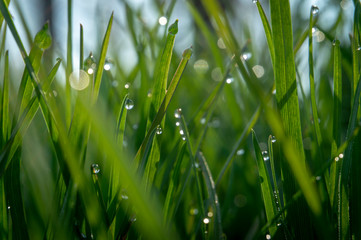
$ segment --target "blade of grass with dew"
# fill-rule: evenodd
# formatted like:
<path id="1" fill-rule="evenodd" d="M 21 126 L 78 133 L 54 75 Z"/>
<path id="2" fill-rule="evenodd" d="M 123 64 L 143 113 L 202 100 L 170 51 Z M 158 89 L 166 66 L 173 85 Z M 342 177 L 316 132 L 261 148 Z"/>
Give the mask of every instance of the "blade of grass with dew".
<path id="1" fill-rule="evenodd" d="M 252 131 L 252 136 L 253 144 L 255 152 L 257 165 L 261 189 L 263 201 L 265 209 L 266 215 L 268 221 L 274 218 L 275 214 L 276 214 L 276 205 L 274 201 L 274 197 L 272 187 L 271 179 L 269 176 L 265 162 L 266 161 L 263 156 L 255 133 L 256 132 Z M 271 236 L 275 236 L 276 230 L 277 232 L 277 227 L 274 225 L 269 227 L 269 231 Z"/>
<path id="2" fill-rule="evenodd" d="M 339 181 L 338 186 L 338 217 L 339 239 L 344 239 L 350 236 L 349 211 L 349 189 L 348 187 L 350 179 L 350 174 L 353 162 L 352 154 L 354 146 L 355 140 L 350 141 L 345 151 L 344 157 L 341 164 L 341 168 L 338 180 Z M 359 79 L 355 94 L 354 101 L 350 116 L 349 123 L 346 136 L 346 140 L 350 138 L 356 127 L 357 123 L 357 118 L 358 110 L 360 102 L 359 100 L 361 91 L 361 80 Z"/>
<path id="3" fill-rule="evenodd" d="M 360 55 L 361 33 L 361 3 L 358 1 L 354 1 L 355 6 L 354 17 L 353 35 L 351 39 L 352 57 L 352 75 L 351 90 L 352 88 L 351 95 L 351 108 L 353 103 L 355 94 L 356 94 L 356 88 L 359 80 L 360 70 Z"/>
<path id="4" fill-rule="evenodd" d="M 183 134 L 182 134 L 185 139 L 187 147 L 191 162 L 191 167 L 193 170 L 194 175 L 196 180 L 197 192 L 197 201 L 200 208 L 201 209 L 200 214 L 201 218 L 200 221 L 202 221 L 201 230 L 202 230 L 201 234 L 203 240 L 207 238 L 206 230 L 206 226 L 209 222 L 203 222 L 203 219 L 206 219 L 206 215 L 204 202 L 203 197 L 203 190 L 200 179 L 198 175 L 198 170 L 196 164 L 194 152 L 193 153 L 190 137 L 186 123 L 183 115 L 181 115 L 180 122 L 180 129 L 183 130 Z"/>
<path id="5" fill-rule="evenodd" d="M 36 96 L 33 96 L 28 103 L 22 114 L 19 119 L 16 125 L 12 130 L 10 139 L 7 141 L 5 146 L 4 146 L 0 155 L 0 177 L 7 166 L 15 153 L 17 149 L 20 145 L 22 140 L 22 136 L 23 136 L 30 125 L 39 107 L 39 102 Z M 46 80 L 43 84 L 43 88 L 44 92 L 48 91 L 52 82 L 53 81 L 61 63 L 61 59 L 60 58 L 50 72 Z"/>
<path id="6" fill-rule="evenodd" d="M 139 162 L 143 157 L 146 145 L 150 139 L 151 134 L 157 127 L 161 122 L 163 118 L 176 89 L 179 83 L 179 81 L 186 66 L 192 54 L 192 50 L 193 49 L 189 48 L 183 52 L 182 58 L 175 73 L 166 93 L 161 105 L 144 139 L 135 157 L 135 161 L 139 166 Z"/>
<path id="7" fill-rule="evenodd" d="M 295 65 L 294 61 L 292 27 L 289 1 L 280 2 L 275 0 L 271 0 L 270 4 L 272 24 L 273 38 L 275 49 L 275 56 L 274 73 L 276 85 L 276 96 L 285 132 L 291 139 L 297 153 L 292 153 L 299 155 L 296 159 L 301 161 L 300 166 L 296 171 L 306 172 L 305 159 L 303 148 L 299 108 L 297 93 Z M 296 238 L 310 239 L 312 231 L 307 209 L 305 204 L 302 200 L 295 203 L 295 205 L 288 210 L 287 217 L 289 221 L 289 225 L 293 227 Z M 283 164 L 282 169 L 284 180 L 284 194 L 287 202 L 292 197 L 297 190 L 296 185 L 296 180 L 289 167 Z"/>
<path id="8" fill-rule="evenodd" d="M 273 190 L 273 195 L 275 199 L 276 213 L 277 213 L 280 211 L 281 207 L 281 198 L 279 189 L 278 185 L 277 176 L 279 176 L 281 171 L 279 165 L 279 164 L 276 166 L 274 154 L 273 145 L 276 144 L 276 140 L 277 141 L 274 136 L 270 135 L 268 139 L 268 146 L 269 158 L 271 169 L 272 178 L 273 184 L 274 188 L 273 186 L 274 192 Z M 284 218 L 284 216 L 281 217 Z"/>
<path id="9" fill-rule="evenodd" d="M 337 150 L 341 143 L 341 137 L 342 103 L 342 71 L 341 58 L 340 43 L 338 39 L 333 42 L 333 96 L 333 126 L 332 137 L 331 156 L 336 156 Z M 329 193 L 332 212 L 336 213 L 337 201 L 336 203 L 337 195 L 336 197 L 338 185 L 337 187 L 337 180 L 340 168 L 340 164 L 339 157 L 337 157 L 337 161 L 333 161 L 330 168 L 329 187 Z"/>
<path id="10" fill-rule="evenodd" d="M 213 216 L 211 215 L 215 220 L 213 227 L 214 229 L 213 234 L 209 234 L 210 239 L 222 239 L 223 235 L 222 226 L 222 220 L 221 215 L 220 206 L 217 193 L 216 188 L 210 169 L 206 160 L 204 156 L 201 152 L 197 152 L 197 157 L 199 160 L 199 162 L 203 175 L 206 185 L 210 201 L 210 202 L 213 206 L 214 212 Z M 209 217 L 210 217 L 208 213 L 207 215 Z"/>
<path id="11" fill-rule="evenodd" d="M 309 53 L 308 58 L 309 68 L 310 90 L 311 103 L 313 122 L 314 132 L 317 143 L 317 145 L 318 153 L 321 158 L 315 158 L 319 160 L 316 163 L 316 170 L 322 164 L 323 156 L 323 155 L 321 151 L 321 147 L 323 140 L 320 129 L 319 122 L 316 100 L 316 94 L 314 78 L 314 74 L 313 53 L 313 28 L 314 24 L 317 18 L 317 16 L 314 12 L 316 7 L 312 6 L 310 10 L 309 31 L 308 30 L 309 48 Z M 315 17 L 315 21 L 314 20 Z"/>
<path id="12" fill-rule="evenodd" d="M 152 122 L 156 115 L 157 111 L 161 105 L 166 93 L 168 76 L 172 55 L 176 35 L 178 32 L 178 19 L 168 28 L 168 32 L 165 45 L 162 53 L 160 58 L 159 65 L 156 67 L 154 75 L 154 83 L 152 91 L 152 98 L 151 100 L 149 116 L 147 124 L 148 125 L 147 129 L 149 128 Z M 150 155 L 145 168 L 145 174 L 146 184 L 148 188 L 152 185 L 157 169 L 157 165 L 160 159 L 160 149 L 159 138 L 155 137 L 153 140 L 153 145 L 150 151 Z M 164 129 L 164 117 L 159 126 L 162 129 Z"/>

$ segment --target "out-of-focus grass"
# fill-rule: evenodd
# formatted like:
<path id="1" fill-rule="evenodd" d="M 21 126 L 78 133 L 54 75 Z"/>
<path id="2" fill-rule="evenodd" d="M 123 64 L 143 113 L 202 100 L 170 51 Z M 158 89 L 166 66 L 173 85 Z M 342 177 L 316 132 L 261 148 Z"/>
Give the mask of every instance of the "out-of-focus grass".
<path id="1" fill-rule="evenodd" d="M 360 238 L 360 180 L 359 176 L 360 142 L 360 16 L 361 2 L 354 0 L 354 24 L 349 42 L 337 34 L 345 27 L 341 8 L 347 1 L 337 5 L 339 12 L 331 26 L 323 23 L 323 9 L 310 5 L 307 20 L 297 10 L 291 13 L 289 3 L 255 1 L 254 5 L 232 1 L 217 1 L 153 2 L 155 9 L 169 20 L 179 3 L 187 10 L 194 24 L 187 29 L 193 37 L 182 55 L 173 49 L 180 40 L 182 19 L 162 25 L 144 24 L 140 11 L 127 2 L 121 2 L 126 12 L 124 26 L 137 56 L 133 69 L 117 57 L 124 48 L 117 33 L 119 13 L 111 14 L 107 25 L 96 21 L 101 41 L 91 53 L 84 52 L 86 44 L 94 39 L 86 35 L 87 29 L 80 25 L 80 43 L 72 42 L 73 27 L 71 20 L 75 9 L 71 0 L 67 1 L 67 47 L 64 60 L 57 59 L 57 51 L 44 55 L 52 42 L 47 23 L 35 36 L 31 36 L 21 5 L 15 2 L 22 21 L 14 23 L 8 8 L 9 1 L 1 0 L 0 37 L 1 90 L 0 113 L 0 239 L 90 239 L 224 239 L 285 238 L 289 239 L 334 237 L 339 239 Z M 19 68 L 5 48 L 5 40 L 14 38 L 24 62 L 22 79 L 12 77 L 13 70 Z M 259 15 L 259 27 L 264 29 L 264 39 L 255 39 L 250 22 L 244 22 L 238 13 L 250 9 Z M 73 67 L 75 43 L 80 45 L 79 70 Z M 23 44 L 24 39 L 32 43 L 29 55 Z M 19 23 L 27 32 L 26 36 L 19 35 Z M 302 61 L 307 62 L 308 74 L 303 73 Z"/>

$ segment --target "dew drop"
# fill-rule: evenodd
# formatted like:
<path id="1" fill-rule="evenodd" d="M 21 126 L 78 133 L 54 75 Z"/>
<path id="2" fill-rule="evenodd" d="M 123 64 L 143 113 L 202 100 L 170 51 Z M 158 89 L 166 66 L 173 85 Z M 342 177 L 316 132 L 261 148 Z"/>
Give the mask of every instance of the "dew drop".
<path id="1" fill-rule="evenodd" d="M 137 219 L 135 214 L 131 216 L 130 221 L 131 222 L 135 222 Z"/>
<path id="2" fill-rule="evenodd" d="M 180 126 L 180 122 L 177 121 L 175 124 L 176 126 Z"/>
<path id="3" fill-rule="evenodd" d="M 245 150 L 244 149 L 241 149 L 237 150 L 236 154 L 239 156 L 244 154 L 245 152 Z"/>
<path id="4" fill-rule="evenodd" d="M 70 86 L 74 89 L 79 91 L 85 89 L 89 84 L 89 78 L 88 74 L 85 71 L 81 70 L 76 70 L 70 74 L 69 79 Z"/>
<path id="5" fill-rule="evenodd" d="M 271 142 L 274 143 L 277 141 L 275 136 L 272 136 L 271 138 Z"/>
<path id="6" fill-rule="evenodd" d="M 185 141 L 186 139 L 185 135 L 184 137 L 183 135 L 182 140 Z"/>
<path id="7" fill-rule="evenodd" d="M 210 223 L 210 219 L 208 218 L 204 218 L 203 221 L 204 224 L 209 224 Z"/>
<path id="8" fill-rule="evenodd" d="M 212 218 L 214 214 L 212 213 L 214 212 L 208 212 L 207 215 L 209 218 Z"/>
<path id="9" fill-rule="evenodd" d="M 182 114 L 182 110 L 183 109 L 179 108 L 177 109 L 176 109 L 174 113 L 174 117 L 177 119 L 180 119 Z"/>
<path id="10" fill-rule="evenodd" d="M 230 77 L 226 79 L 226 83 L 229 84 L 233 83 L 234 82 L 234 78 Z"/>
<path id="11" fill-rule="evenodd" d="M 125 84 L 124 87 L 125 89 L 129 89 L 130 87 L 130 83 L 129 82 Z"/>
<path id="12" fill-rule="evenodd" d="M 278 224 L 277 222 L 277 227 L 279 227 L 283 224 L 279 222 Z"/>
<path id="13" fill-rule="evenodd" d="M 252 1 L 255 5 L 258 1 L 259 0 L 252 0 Z"/>
<path id="14" fill-rule="evenodd" d="M 156 129 L 156 134 L 159 135 L 163 133 L 161 132 L 163 132 L 161 127 L 159 124 Z"/>
<path id="15" fill-rule="evenodd" d="M 203 126 L 206 122 L 206 118 L 201 118 L 200 122 Z"/>
<path id="16" fill-rule="evenodd" d="M 92 52 L 91 51 L 89 55 L 84 61 L 84 70 L 89 74 L 93 74 L 96 68 L 96 62 L 93 56 Z"/>
<path id="17" fill-rule="evenodd" d="M 158 20 L 159 24 L 163 26 L 167 24 L 168 21 L 166 17 L 165 16 L 161 16 Z"/>
<path id="18" fill-rule="evenodd" d="M 241 59 L 245 60 L 249 60 L 252 56 L 252 54 L 248 52 L 245 52 L 247 53 L 243 53 L 241 56 Z"/>
<path id="19" fill-rule="evenodd" d="M 357 49 L 357 51 L 361 51 L 361 47 L 360 45 Z"/>
<path id="20" fill-rule="evenodd" d="M 132 100 L 128 98 L 127 99 L 125 103 L 125 107 L 127 110 L 131 110 L 134 106 L 134 104 Z"/>
<path id="21" fill-rule="evenodd" d="M 341 159 L 344 158 L 344 154 L 342 153 L 340 153 L 338 157 Z"/>
<path id="22" fill-rule="evenodd" d="M 315 180 L 316 178 L 316 181 L 320 181 L 321 180 L 321 176 L 316 176 Z"/>
<path id="23" fill-rule="evenodd" d="M 8 206 L 7 209 L 10 210 L 10 208 L 12 207 Z"/>
<path id="24" fill-rule="evenodd" d="M 311 8 L 311 12 L 313 15 L 317 15 L 319 11 L 319 10 L 318 6 L 314 5 L 313 4 Z"/>
<path id="25" fill-rule="evenodd" d="M 264 161 L 268 161 L 270 159 L 267 151 L 262 151 L 262 156 Z"/>
<path id="26" fill-rule="evenodd" d="M 337 155 L 335 158 L 336 163 L 337 162 L 339 161 L 339 157 Z"/>
<path id="27" fill-rule="evenodd" d="M 112 65 L 112 62 L 109 58 L 105 60 L 104 69 L 104 70 L 109 71 L 111 69 Z"/>
<path id="28" fill-rule="evenodd" d="M 100 168 L 98 164 L 95 163 L 91 165 L 91 170 L 93 174 L 98 174 L 100 172 Z"/>
<path id="29" fill-rule="evenodd" d="M 124 200 L 128 200 L 129 198 L 125 189 L 122 189 L 121 194 L 121 198 Z"/>
<path id="30" fill-rule="evenodd" d="M 266 234 L 266 239 L 269 240 L 271 239 L 271 235 L 270 234 Z"/>
<path id="31" fill-rule="evenodd" d="M 180 136 L 181 134 L 183 137 L 184 133 L 183 129 L 180 129 L 179 134 L 180 132 Z"/>

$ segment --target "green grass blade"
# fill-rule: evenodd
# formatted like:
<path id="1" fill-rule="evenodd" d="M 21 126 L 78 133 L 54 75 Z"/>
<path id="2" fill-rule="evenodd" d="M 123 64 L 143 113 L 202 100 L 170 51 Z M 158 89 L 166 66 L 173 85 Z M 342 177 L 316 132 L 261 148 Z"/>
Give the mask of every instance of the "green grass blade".
<path id="1" fill-rule="evenodd" d="M 66 84 L 65 88 L 66 94 L 66 113 L 67 125 L 70 126 L 71 113 L 72 113 L 71 103 L 72 99 L 71 94 L 71 89 L 69 79 L 70 75 L 73 71 L 72 56 L 72 0 L 68 0 L 67 3 L 67 51 L 66 72 Z"/>
<path id="2" fill-rule="evenodd" d="M 186 66 L 192 54 L 192 51 L 190 47 L 183 52 L 183 56 L 181 62 L 180 62 L 171 82 L 166 93 L 161 105 L 143 141 L 135 157 L 136 163 L 137 161 L 139 165 L 139 159 L 140 161 L 143 157 L 147 143 L 151 140 L 150 138 L 151 134 L 157 127 L 161 122 L 163 118 L 171 100 L 174 93 L 179 83 L 179 81 Z"/>
<path id="3" fill-rule="evenodd" d="M 223 235 L 222 228 L 222 223 L 220 205 L 218 198 L 217 191 L 216 193 L 216 188 L 210 169 L 206 160 L 204 156 L 201 152 L 197 152 L 197 156 L 203 175 L 206 184 L 210 202 L 212 204 L 213 212 L 211 212 L 214 216 L 210 215 L 215 219 L 213 226 L 214 229 L 213 234 L 214 235 L 210 234 L 210 238 L 213 239 L 222 239 Z M 209 218 L 209 213 L 207 213 L 207 214 Z"/>
<path id="4" fill-rule="evenodd" d="M 333 43 L 333 70 L 334 68 L 333 77 L 333 84 L 334 88 L 333 93 L 333 133 L 332 131 L 333 139 L 331 149 L 331 156 L 337 156 L 337 150 L 341 143 L 341 137 L 342 103 L 342 73 L 341 58 L 340 43 L 337 39 Z M 329 184 L 329 193 L 331 206 L 335 214 L 336 212 L 336 208 L 337 204 L 336 200 L 337 198 L 338 180 L 337 180 L 340 169 L 340 161 L 334 161 L 331 165 L 330 171 Z"/>
<path id="5" fill-rule="evenodd" d="M 293 49 L 293 44 L 292 27 L 289 1 L 281 1 L 271 0 L 270 4 L 271 10 L 272 27 L 275 50 L 275 56 L 274 73 L 276 84 L 276 96 L 286 136 L 290 136 L 291 142 L 283 144 L 289 144 L 295 146 L 291 148 L 297 151 L 293 153 L 286 149 L 283 150 L 290 152 L 287 153 L 296 157 L 290 167 L 302 174 L 306 173 L 305 158 L 303 146 L 298 99 L 297 94 L 296 76 Z M 296 238 L 300 238 L 309 239 L 312 231 L 307 212 L 307 207 L 303 201 L 298 201 L 293 207 L 289 209 L 287 213 L 290 225 L 294 228 Z M 290 169 L 283 163 L 284 193 L 286 201 L 290 200 L 297 191 L 296 180 Z M 292 164 L 296 164 L 300 167 L 296 169 Z M 304 191 L 314 191 L 314 189 L 304 189 Z M 316 211 L 316 206 L 312 211 Z M 320 206 L 318 206 L 318 211 L 320 211 Z"/>
<path id="6" fill-rule="evenodd" d="M 272 35 L 272 31 L 269 22 L 263 9 L 259 0 L 258 2 L 257 0 L 256 5 L 261 18 L 267 41 L 273 65 L 275 61 L 274 45 Z"/>
<path id="7" fill-rule="evenodd" d="M 9 111 L 9 60 L 8 51 L 6 51 L 5 56 L 4 72 L 3 83 L 2 93 L 1 100 L 1 105 L 2 105 L 0 109 L 1 113 L 1 120 L 0 120 L 2 131 L 1 129 L 1 134 L 2 138 L 1 139 L 0 146 L 1 146 L 7 141 L 10 136 L 11 131 L 11 127 Z"/>
<path id="8" fill-rule="evenodd" d="M 265 208 L 266 216 L 268 221 L 274 218 L 274 217 L 276 213 L 276 205 L 274 201 L 274 197 L 273 192 L 271 180 L 272 182 L 272 180 L 269 176 L 265 162 L 264 156 L 262 154 L 256 135 L 254 131 L 252 131 L 252 136 L 258 170 L 263 201 Z M 277 230 L 277 226 L 274 225 L 269 227 L 269 231 L 271 236 L 274 236 Z"/>
<path id="9" fill-rule="evenodd" d="M 175 37 L 178 31 L 178 20 L 177 20 L 169 27 L 165 45 L 162 53 L 160 58 L 159 65 L 156 67 L 154 75 L 154 81 L 152 97 L 148 121 L 148 126 L 150 127 L 152 121 L 156 115 L 157 111 L 161 105 L 164 97 L 166 93 L 168 76 L 172 55 L 175 39 Z M 159 140 L 161 140 L 157 137 L 153 139 L 153 146 L 152 146 L 147 164 L 145 168 L 145 176 L 147 187 L 153 183 L 154 179 L 157 169 L 157 165 L 160 159 L 160 145 Z M 164 128 L 164 117 L 159 126 L 161 129 Z"/>
<path id="10" fill-rule="evenodd" d="M 312 112 L 312 113 L 314 129 L 316 141 L 317 141 L 318 149 L 321 149 L 321 145 L 323 141 L 319 124 L 319 121 L 316 100 L 316 95 L 314 78 L 314 74 L 313 53 L 313 42 L 312 31 L 314 24 L 314 6 L 312 6 L 310 10 L 309 31 L 308 30 L 309 46 L 309 56 L 308 60 L 309 66 L 310 90 Z M 318 165 L 317 167 L 321 164 L 318 161 Z M 320 156 L 322 156 L 322 154 L 320 151 Z"/>
<path id="11" fill-rule="evenodd" d="M 94 89 L 93 94 L 92 101 L 94 104 L 97 100 L 99 93 L 101 83 L 102 75 L 103 74 L 105 61 L 108 47 L 109 43 L 110 35 L 111 30 L 113 21 L 113 13 L 112 13 L 110 18 L 108 24 L 105 35 L 104 36 L 101 49 L 99 61 L 97 65 L 96 76 L 95 74 L 94 85 Z"/>
<path id="12" fill-rule="evenodd" d="M 0 25 L 1 27 L 4 19 L 4 18 L 2 14 L 0 14 Z M 6 7 L 7 6 L 8 6 L 10 2 L 10 0 L 5 0 Z"/>
<path id="13" fill-rule="evenodd" d="M 83 26 L 84 25 L 80 24 L 80 47 L 79 66 L 80 69 L 84 69 L 84 41 Z"/>

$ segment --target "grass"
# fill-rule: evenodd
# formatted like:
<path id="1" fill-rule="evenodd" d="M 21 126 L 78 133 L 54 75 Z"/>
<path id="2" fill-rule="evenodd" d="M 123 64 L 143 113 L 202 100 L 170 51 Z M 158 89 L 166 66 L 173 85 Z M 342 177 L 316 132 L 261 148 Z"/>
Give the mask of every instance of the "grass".
<path id="1" fill-rule="evenodd" d="M 0 0 L 0 62 L 1 66 L 0 103 L 0 239 L 293 239 L 361 239 L 360 173 L 361 168 L 360 93 L 361 3 L 356 0 L 348 3 L 354 12 L 352 31 L 347 42 L 339 33 L 347 26 L 341 9 L 331 25 L 324 24 L 323 12 L 327 7 L 308 6 L 308 20 L 300 18 L 299 12 L 291 12 L 290 1 L 256 1 L 250 7 L 258 16 L 257 26 L 262 29 L 263 39 L 255 39 L 249 26 L 256 27 L 254 23 L 244 22 L 236 11 L 238 3 L 221 3 L 215 0 L 163 4 L 159 1 L 152 2 L 157 12 L 170 19 L 179 4 L 186 9 L 193 24 L 188 31 L 194 30 L 192 39 L 182 53 L 175 50 L 182 34 L 182 16 L 165 26 L 142 24 L 141 12 L 125 1 L 121 2 L 126 10 L 124 26 L 136 54 L 136 63 L 130 67 L 117 55 L 124 46 L 115 34 L 119 26 L 117 12 L 111 13 L 103 27 L 98 18 L 101 40 L 88 56 L 86 49 L 92 38 L 86 36 L 87 28 L 80 24 L 80 43 L 73 43 L 74 26 L 71 21 L 75 9 L 72 0 L 67 1 L 67 37 L 65 59 L 55 59 L 59 53 L 51 49 L 52 39 L 47 21 L 34 37 L 18 3 Z M 20 65 L 13 60 L 5 42 L 13 38 L 24 62 Z M 19 9 L 21 26 L 14 22 L 8 7 L 10 3 Z M 80 69 L 74 69 L 75 44 L 79 44 Z M 20 66 L 24 72 L 19 80 L 14 77 Z M 77 90 L 81 80 L 88 84 L 83 90 Z M 24 45 L 26 41 L 32 42 L 29 52 Z M 20 27 L 25 29 L 26 37 L 19 34 Z M 301 61 L 306 61 L 307 75 Z"/>

